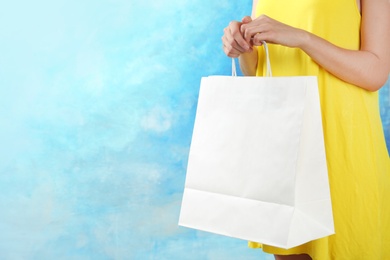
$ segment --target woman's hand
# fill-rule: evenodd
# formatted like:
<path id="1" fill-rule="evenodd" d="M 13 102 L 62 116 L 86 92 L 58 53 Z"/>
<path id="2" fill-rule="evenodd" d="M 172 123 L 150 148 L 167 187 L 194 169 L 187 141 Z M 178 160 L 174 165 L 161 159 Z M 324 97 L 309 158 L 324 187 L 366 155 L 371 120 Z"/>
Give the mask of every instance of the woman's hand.
<path id="1" fill-rule="evenodd" d="M 252 44 L 257 46 L 261 45 L 263 41 L 290 47 L 300 47 L 305 39 L 307 33 L 303 30 L 289 26 L 273 19 L 265 15 L 262 15 L 254 20 L 248 23 L 242 24 L 241 28 L 241 32 L 247 44 Z"/>
<path id="2" fill-rule="evenodd" d="M 224 30 L 224 34 L 222 37 L 223 49 L 226 55 L 230 57 L 235 58 L 239 57 L 243 53 L 251 52 L 252 48 L 251 43 L 245 40 L 241 31 L 241 26 L 248 23 L 252 22 L 252 20 L 249 16 L 245 16 L 241 22 L 236 21 L 232 21 Z"/>

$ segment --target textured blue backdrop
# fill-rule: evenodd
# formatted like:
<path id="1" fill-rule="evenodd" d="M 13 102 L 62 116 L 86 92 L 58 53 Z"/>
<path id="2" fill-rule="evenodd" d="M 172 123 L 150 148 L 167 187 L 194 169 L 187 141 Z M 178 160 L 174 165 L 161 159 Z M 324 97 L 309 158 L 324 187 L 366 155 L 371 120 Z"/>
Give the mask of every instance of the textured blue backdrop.
<path id="1" fill-rule="evenodd" d="M 177 224 L 200 78 L 209 74 L 229 74 L 229 60 L 222 54 L 220 39 L 223 29 L 229 21 L 250 13 L 251 1 L 146 1 L 112 0 L 59 1 L 38 0 L 33 2 L 17 0 L 0 3 L 0 259 L 274 259 L 256 250 L 246 249 L 246 242 L 179 227 Z M 386 129 L 390 134 L 389 86 L 381 91 L 381 109 Z"/>

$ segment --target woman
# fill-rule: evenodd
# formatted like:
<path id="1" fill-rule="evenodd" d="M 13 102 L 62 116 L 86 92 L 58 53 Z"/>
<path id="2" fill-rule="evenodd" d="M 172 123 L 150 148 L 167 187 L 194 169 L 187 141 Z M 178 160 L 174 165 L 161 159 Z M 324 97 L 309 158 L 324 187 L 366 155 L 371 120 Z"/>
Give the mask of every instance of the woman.
<path id="1" fill-rule="evenodd" d="M 273 75 L 278 76 L 314 75 L 318 77 L 328 169 L 336 234 L 287 250 L 249 242 L 250 247 L 262 247 L 265 252 L 273 253 L 276 259 L 352 259 L 382 260 L 390 259 L 390 162 L 380 118 L 377 90 L 383 86 L 388 78 L 390 70 L 390 0 L 302 0 L 298 1 L 276 0 L 254 0 L 252 17 L 244 17 L 241 22 L 233 21 L 225 29 L 222 39 L 224 52 L 230 57 L 239 57 L 241 71 L 246 75 L 263 76 L 263 49 L 258 47 L 262 41 L 268 41 Z"/>

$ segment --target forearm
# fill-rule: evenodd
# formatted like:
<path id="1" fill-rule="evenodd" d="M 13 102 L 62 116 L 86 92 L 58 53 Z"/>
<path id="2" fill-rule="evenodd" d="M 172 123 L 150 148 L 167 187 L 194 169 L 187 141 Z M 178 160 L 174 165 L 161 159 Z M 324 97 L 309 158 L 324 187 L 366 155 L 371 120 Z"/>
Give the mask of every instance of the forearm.
<path id="1" fill-rule="evenodd" d="M 241 54 L 239 57 L 240 68 L 242 72 L 245 76 L 254 76 L 256 75 L 256 71 L 258 59 L 257 47 L 256 49 L 255 46 L 251 52 L 246 52 Z"/>
<path id="2" fill-rule="evenodd" d="M 305 52 L 317 63 L 326 70 L 337 77 L 347 82 L 370 91 L 375 91 L 382 87 L 388 78 L 389 72 L 389 68 L 388 64 L 380 59 L 372 52 L 361 50 L 349 50 L 338 47 L 328 42 L 321 38 L 309 33 L 304 33 L 305 38 L 299 47 Z"/>
<path id="3" fill-rule="evenodd" d="M 389 76 L 390 68 L 390 48 L 387 46 L 390 41 L 390 0 L 361 0 L 362 11 L 360 31 L 360 41 L 361 45 L 359 50 L 350 50 L 339 47 L 311 33 L 285 24 L 263 14 L 250 22 L 241 25 L 240 30 L 247 43 L 251 42 L 255 45 L 261 45 L 263 41 L 270 43 L 301 49 L 305 52 L 318 64 L 326 70 L 342 80 L 367 90 L 372 91 L 376 91 L 384 85 Z"/>

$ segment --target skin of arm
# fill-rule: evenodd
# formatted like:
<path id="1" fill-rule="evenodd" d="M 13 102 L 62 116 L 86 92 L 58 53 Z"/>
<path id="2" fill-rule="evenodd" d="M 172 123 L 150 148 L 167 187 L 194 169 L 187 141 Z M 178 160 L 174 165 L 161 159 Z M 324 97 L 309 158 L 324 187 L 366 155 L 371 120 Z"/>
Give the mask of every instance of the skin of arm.
<path id="1" fill-rule="evenodd" d="M 326 70 L 340 79 L 369 91 L 375 91 L 381 88 L 385 83 L 388 78 L 390 70 L 390 48 L 388 47 L 390 42 L 390 0 L 362 0 L 361 46 L 360 50 L 350 50 L 341 48 L 317 36 L 306 31 L 283 24 L 265 15 L 262 15 L 252 21 L 241 24 L 240 30 L 247 44 L 261 45 L 261 41 L 292 47 L 300 48 L 312 58 L 317 63 Z M 241 66 L 250 76 L 252 73 L 252 68 L 255 54 L 257 59 L 257 53 L 249 50 L 240 55 Z M 240 39 L 235 39 L 237 43 L 242 44 Z M 258 0 L 254 0 L 254 6 Z"/>

